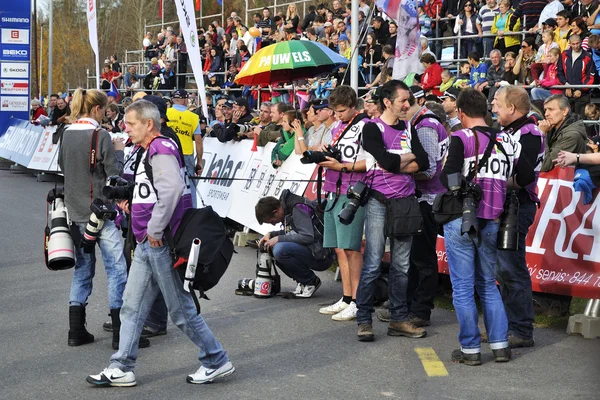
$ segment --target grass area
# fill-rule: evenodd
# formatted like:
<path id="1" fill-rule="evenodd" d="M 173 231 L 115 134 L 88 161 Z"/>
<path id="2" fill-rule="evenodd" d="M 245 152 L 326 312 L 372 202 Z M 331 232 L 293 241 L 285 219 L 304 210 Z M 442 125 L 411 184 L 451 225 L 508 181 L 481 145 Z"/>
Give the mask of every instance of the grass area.
<path id="1" fill-rule="evenodd" d="M 535 316 L 534 327 L 539 328 L 562 329 L 566 329 L 569 316 L 552 316 L 544 314 L 536 314 Z M 450 311 L 454 311 L 452 300 L 445 294 L 438 294 L 435 298 L 434 303 L 436 308 L 444 309 Z M 574 297 L 571 302 L 569 311 L 571 315 L 583 313 L 588 299 L 578 298 Z M 479 311 L 481 315 L 481 309 L 478 301 L 477 303 Z"/>

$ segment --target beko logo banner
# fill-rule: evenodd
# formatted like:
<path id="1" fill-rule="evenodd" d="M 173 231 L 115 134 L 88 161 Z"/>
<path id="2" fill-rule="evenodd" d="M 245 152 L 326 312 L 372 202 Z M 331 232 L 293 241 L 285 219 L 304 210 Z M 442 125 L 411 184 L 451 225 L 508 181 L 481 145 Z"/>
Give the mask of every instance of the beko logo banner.
<path id="1" fill-rule="evenodd" d="M 29 29 L 22 29 L 2 28 L 2 44 L 16 44 L 29 45 Z"/>
<path id="2" fill-rule="evenodd" d="M 5 78 L 29 78 L 29 64 L 25 63 L 2 63 L 0 67 L 0 77 Z"/>

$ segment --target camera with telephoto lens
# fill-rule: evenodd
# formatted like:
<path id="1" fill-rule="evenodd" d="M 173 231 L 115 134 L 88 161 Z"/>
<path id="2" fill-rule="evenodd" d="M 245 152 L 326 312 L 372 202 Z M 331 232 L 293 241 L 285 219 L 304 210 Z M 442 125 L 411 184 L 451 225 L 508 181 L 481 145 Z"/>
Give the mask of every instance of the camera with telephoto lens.
<path id="1" fill-rule="evenodd" d="M 505 210 L 501 218 L 500 224 L 497 237 L 497 248 L 500 250 L 505 250 L 514 251 L 518 250 L 519 234 L 518 226 L 519 212 L 519 200 L 516 191 L 512 191 L 509 196 L 508 200 L 505 204 Z"/>
<path id="2" fill-rule="evenodd" d="M 47 203 L 53 205 L 50 212 L 51 224 L 51 228 L 46 237 L 47 267 L 51 270 L 62 270 L 71 268 L 75 265 L 74 250 L 74 244 L 70 230 L 70 223 L 67 209 L 64 203 L 64 188 L 51 189 L 47 197 Z"/>
<path id="3" fill-rule="evenodd" d="M 480 186 L 471 181 L 467 181 L 460 172 L 459 172 L 448 175 L 448 188 L 456 197 L 462 199 L 462 217 L 461 234 L 467 233 L 471 239 L 475 238 L 479 231 L 478 220 L 476 215 L 478 204 L 482 197 L 482 191 Z"/>
<path id="4" fill-rule="evenodd" d="M 245 134 L 249 132 L 252 132 L 253 130 L 256 126 L 255 125 L 247 124 L 236 124 L 235 126 L 235 130 L 238 135 Z"/>
<path id="5" fill-rule="evenodd" d="M 340 150 L 328 144 L 326 151 L 314 151 L 308 150 L 303 153 L 303 156 L 300 161 L 304 164 L 317 163 L 327 161 L 326 157 L 330 157 L 333 158 L 339 162 L 341 162 L 342 157 L 341 150 Z"/>
<path id="6" fill-rule="evenodd" d="M 369 195 L 369 188 L 365 183 L 361 181 L 357 181 L 354 185 L 349 186 L 347 193 L 347 196 L 349 200 L 348 202 L 338 215 L 339 220 L 342 224 L 347 225 L 351 224 L 359 207 L 363 206 L 367 203 Z"/>
<path id="7" fill-rule="evenodd" d="M 110 176 L 107 181 L 107 185 L 103 189 L 103 195 L 112 200 L 116 199 L 123 200 L 128 200 L 132 199 L 135 186 L 135 182 L 131 182 L 119 176 Z"/>
<path id="8" fill-rule="evenodd" d="M 102 229 L 105 220 L 114 220 L 117 215 L 117 212 L 110 203 L 105 203 L 99 199 L 95 199 L 90 206 L 91 213 L 89 220 L 82 238 L 80 246 L 85 253 L 93 253 L 98 233 Z"/>

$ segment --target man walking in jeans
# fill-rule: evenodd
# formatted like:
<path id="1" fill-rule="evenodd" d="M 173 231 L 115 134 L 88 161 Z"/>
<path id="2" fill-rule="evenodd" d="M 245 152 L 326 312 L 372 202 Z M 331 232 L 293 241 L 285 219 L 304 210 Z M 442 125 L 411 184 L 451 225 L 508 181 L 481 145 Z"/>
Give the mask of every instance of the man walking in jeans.
<path id="1" fill-rule="evenodd" d="M 527 165 L 527 173 L 535 175 L 535 180 L 526 186 L 521 185 L 523 174 L 517 174 L 514 180 L 509 181 L 509 188 L 517 190 L 519 202 L 519 238 L 518 249 L 514 251 L 504 250 L 498 252 L 498 256 L 495 273 L 500 289 L 508 320 L 509 334 L 509 344 L 510 348 L 529 347 L 534 346 L 533 333 L 534 312 L 533 305 L 531 279 L 526 260 L 526 237 L 535 217 L 537 205 L 541 203 L 536 193 L 537 181 L 540 172 L 545 150 L 544 135 L 537 126 L 533 118 L 529 117 L 530 105 L 529 97 L 525 89 L 515 86 L 507 86 L 501 88 L 496 92 L 493 103 L 494 112 L 498 115 L 498 121 L 505 132 L 520 142 L 522 148 L 518 163 L 523 167 Z"/>
<path id="2" fill-rule="evenodd" d="M 222 347 L 197 311 L 189 293 L 185 291 L 178 272 L 172 266 L 171 254 L 164 240 L 164 231 L 168 227 L 175 233 L 186 210 L 191 207 L 191 195 L 186 179 L 185 165 L 174 142 L 160 135 L 160 114 L 155 105 L 145 100 L 140 100 L 127 107 L 125 117 L 128 134 L 132 142 L 142 146 L 143 152 L 137 163 L 135 178 L 136 185 L 131 206 L 131 225 L 137 244 L 125 291 L 122 309 L 119 349 L 111 358 L 109 367 L 98 374 L 87 376 L 88 383 L 98 386 L 136 386 L 136 380 L 134 372 L 138 353 L 138 343 L 145 319 L 159 291 L 163 294 L 172 322 L 188 336 L 199 348 L 199 359 L 202 366 L 194 373 L 187 376 L 187 382 L 196 384 L 207 383 L 232 374 L 235 370 Z M 129 211 L 128 201 L 124 200 L 118 204 L 122 209 Z M 151 179 L 147 166 L 152 167 Z"/>
<path id="3" fill-rule="evenodd" d="M 362 130 L 363 146 L 367 154 L 367 174 L 364 182 L 370 186 L 370 197 L 365 207 L 365 229 L 366 245 L 364 255 L 364 260 L 357 292 L 357 305 L 358 341 L 373 341 L 372 316 L 376 281 L 381 272 L 380 266 L 385 247 L 386 237 L 386 204 L 389 199 L 409 198 L 414 197 L 416 185 L 412 173 L 428 170 L 429 164 L 427 154 L 420 143 L 416 131 L 403 121 L 410 106 L 409 101 L 411 94 L 405 83 L 393 79 L 382 86 L 380 103 L 384 111 L 381 117 L 373 119 L 365 124 Z M 387 335 L 420 338 L 426 336 L 426 332 L 423 328 L 415 326 L 409 319 L 407 300 L 408 272 L 410 264 L 411 236 L 390 237 L 391 251 L 391 262 L 389 276 L 390 320 Z"/>

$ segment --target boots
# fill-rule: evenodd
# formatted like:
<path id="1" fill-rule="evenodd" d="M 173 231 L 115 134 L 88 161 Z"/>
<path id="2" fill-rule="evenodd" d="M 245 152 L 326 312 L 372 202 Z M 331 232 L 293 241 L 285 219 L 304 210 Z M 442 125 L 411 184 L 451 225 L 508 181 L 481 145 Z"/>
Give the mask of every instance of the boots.
<path id="1" fill-rule="evenodd" d="M 118 309 L 111 309 L 110 314 L 112 322 L 112 330 L 113 336 L 112 343 L 112 347 L 115 351 L 119 349 L 120 331 L 121 324 L 120 317 L 120 308 Z M 148 338 L 140 337 L 138 347 L 141 348 L 146 348 L 150 346 L 150 342 Z"/>
<path id="2" fill-rule="evenodd" d="M 85 321 L 86 317 L 85 310 L 85 306 L 69 306 L 69 324 L 70 328 L 68 334 L 68 346 L 78 346 L 94 342 L 94 336 L 87 331 L 85 327 Z"/>

